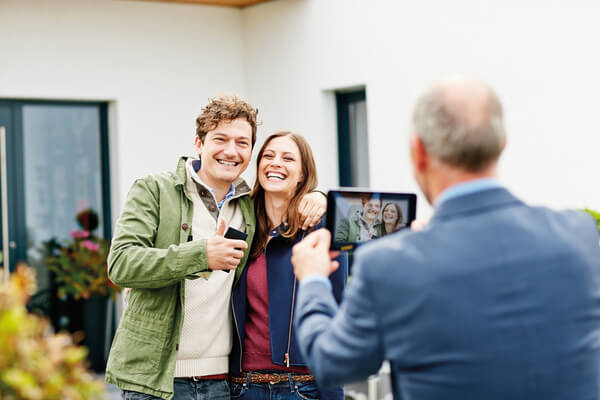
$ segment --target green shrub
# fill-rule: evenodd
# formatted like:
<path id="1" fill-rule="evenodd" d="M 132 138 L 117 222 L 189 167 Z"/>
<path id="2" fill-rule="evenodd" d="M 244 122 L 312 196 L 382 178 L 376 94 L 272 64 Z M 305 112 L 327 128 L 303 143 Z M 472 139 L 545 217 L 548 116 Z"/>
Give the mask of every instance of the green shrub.
<path id="1" fill-rule="evenodd" d="M 54 238 L 45 243 L 48 267 L 53 272 L 59 298 L 71 297 L 76 300 L 87 299 L 92 295 L 109 296 L 114 300 L 120 289 L 109 280 L 107 272 L 107 259 L 110 243 L 106 240 L 91 233 L 98 227 L 98 215 L 92 210 L 88 209 L 81 212 L 75 217 L 81 229 L 71 231 L 71 238 L 60 242 Z"/>
<path id="2" fill-rule="evenodd" d="M 47 321 L 26 311 L 26 303 L 36 289 L 35 275 L 31 269 L 22 265 L 12 274 L 7 285 L 0 285 L 0 399 L 9 400 L 63 400 L 103 399 L 103 383 L 94 379 L 85 366 L 86 349 L 73 344 L 71 337 L 66 334 L 51 334 L 51 329 Z"/>

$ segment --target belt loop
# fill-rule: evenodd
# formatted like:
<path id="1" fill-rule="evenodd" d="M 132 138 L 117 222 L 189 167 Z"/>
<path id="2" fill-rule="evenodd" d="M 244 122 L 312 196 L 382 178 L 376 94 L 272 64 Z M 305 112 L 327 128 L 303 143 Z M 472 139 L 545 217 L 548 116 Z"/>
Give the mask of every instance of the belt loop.
<path id="1" fill-rule="evenodd" d="M 249 387 L 250 383 L 251 376 L 251 372 L 248 372 L 247 374 L 246 381 L 243 385 L 244 389 L 247 389 Z"/>
<path id="2" fill-rule="evenodd" d="M 288 378 L 288 383 L 290 387 L 290 392 L 293 393 L 294 393 L 294 387 L 295 385 L 292 376 L 292 374 L 290 373 L 287 374 Z"/>

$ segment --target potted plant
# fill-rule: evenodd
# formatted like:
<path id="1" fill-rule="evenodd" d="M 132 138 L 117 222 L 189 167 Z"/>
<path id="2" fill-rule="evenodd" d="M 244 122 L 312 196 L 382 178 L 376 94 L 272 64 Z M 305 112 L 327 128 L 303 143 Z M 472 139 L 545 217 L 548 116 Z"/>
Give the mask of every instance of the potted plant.
<path id="1" fill-rule="evenodd" d="M 93 369 L 97 371 L 104 371 L 106 354 L 108 349 L 106 337 L 106 321 L 108 302 L 109 298 L 115 299 L 120 289 L 109 280 L 107 272 L 107 259 L 110 243 L 106 240 L 93 233 L 98 227 L 98 215 L 90 208 L 77 214 L 76 219 L 80 228 L 72 231 L 68 239 L 61 241 L 53 239 L 45 244 L 48 256 L 46 260 L 53 277 L 56 294 L 58 299 L 53 314 L 53 323 L 56 330 L 66 330 L 72 333 L 79 332 L 84 332 L 84 344 L 90 349 L 89 358 Z"/>
<path id="2" fill-rule="evenodd" d="M 48 321 L 26 311 L 26 303 L 35 290 L 36 286 L 34 272 L 29 268 L 21 264 L 11 276 L 8 285 L 0 285 L 0 399 L 28 400 L 95 399 L 103 399 L 103 383 L 95 380 L 85 367 L 86 350 L 73 344 L 70 336 L 65 334 L 49 334 Z"/>

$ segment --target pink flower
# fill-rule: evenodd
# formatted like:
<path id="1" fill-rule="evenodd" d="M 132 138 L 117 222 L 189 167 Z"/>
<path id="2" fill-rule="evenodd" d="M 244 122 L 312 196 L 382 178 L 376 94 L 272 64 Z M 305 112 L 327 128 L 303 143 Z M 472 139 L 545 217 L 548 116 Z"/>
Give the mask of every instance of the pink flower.
<path id="1" fill-rule="evenodd" d="M 91 235 L 90 234 L 88 231 L 82 230 L 72 230 L 70 233 L 71 237 L 75 239 L 82 239 L 87 238 Z"/>
<path id="2" fill-rule="evenodd" d="M 97 252 L 99 249 L 99 245 L 89 240 L 85 240 L 80 243 L 80 245 L 83 247 L 93 252 Z"/>

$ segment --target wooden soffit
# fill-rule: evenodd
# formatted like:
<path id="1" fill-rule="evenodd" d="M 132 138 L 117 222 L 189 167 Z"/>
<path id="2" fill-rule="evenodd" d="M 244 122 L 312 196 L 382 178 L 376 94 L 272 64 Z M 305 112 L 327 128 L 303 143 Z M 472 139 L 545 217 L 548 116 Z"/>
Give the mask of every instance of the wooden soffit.
<path id="1" fill-rule="evenodd" d="M 137 0 L 140 1 L 148 1 L 170 3 L 198 4 L 201 5 L 211 5 L 229 7 L 237 8 L 241 8 L 249 6 L 267 2 L 273 0 Z"/>

